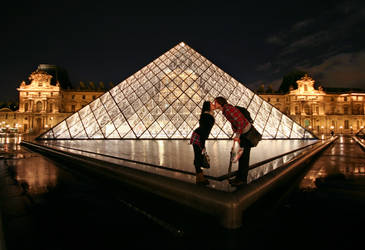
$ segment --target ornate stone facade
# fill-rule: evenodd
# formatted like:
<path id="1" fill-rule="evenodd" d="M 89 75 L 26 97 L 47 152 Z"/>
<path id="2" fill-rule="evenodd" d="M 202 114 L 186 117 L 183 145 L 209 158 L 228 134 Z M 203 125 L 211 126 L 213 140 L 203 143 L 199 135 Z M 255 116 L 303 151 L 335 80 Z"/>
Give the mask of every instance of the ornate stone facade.
<path id="1" fill-rule="evenodd" d="M 38 69 L 29 76 L 30 83 L 28 85 L 24 80 L 17 89 L 19 92 L 19 110 L 14 112 L 7 109 L 0 110 L 0 127 L 7 130 L 17 130 L 20 132 L 29 133 L 40 133 L 55 125 L 67 117 L 104 93 L 104 91 L 85 91 L 70 89 L 62 89 L 60 83 L 58 82 L 54 85 L 51 84 L 52 75 L 42 70 Z"/>
<path id="2" fill-rule="evenodd" d="M 310 130 L 317 135 L 328 134 L 332 131 L 336 133 L 352 134 L 365 127 L 365 93 L 326 93 L 320 86 L 317 91 L 314 87 L 314 80 L 310 77 L 306 75 L 297 81 L 298 89 L 291 89 L 288 94 L 261 94 L 261 97 L 268 101 L 273 105 L 289 116 L 304 127 Z"/>

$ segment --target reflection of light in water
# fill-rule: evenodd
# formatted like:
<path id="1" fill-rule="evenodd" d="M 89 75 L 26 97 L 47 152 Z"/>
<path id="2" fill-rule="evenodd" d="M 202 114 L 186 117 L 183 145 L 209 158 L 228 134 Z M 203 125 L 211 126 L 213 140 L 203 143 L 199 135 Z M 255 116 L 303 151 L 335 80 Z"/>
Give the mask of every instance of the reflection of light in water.
<path id="1" fill-rule="evenodd" d="M 56 186 L 57 182 L 58 172 L 57 168 L 49 163 L 42 159 L 43 158 L 30 158 L 22 160 L 18 160 L 15 165 L 15 170 L 17 174 L 16 179 L 20 182 L 26 182 L 29 188 L 27 192 L 34 194 L 40 194 L 48 191 L 49 188 Z"/>
<path id="2" fill-rule="evenodd" d="M 158 148 L 158 153 L 159 165 L 164 165 L 165 163 L 165 156 L 164 158 L 165 152 L 165 143 L 163 141 L 159 140 L 158 142 L 157 140 Z"/>
<path id="3" fill-rule="evenodd" d="M 344 139 L 342 135 L 340 137 L 340 143 L 344 143 Z"/>
<path id="4" fill-rule="evenodd" d="M 33 157 L 25 159 L 26 155 L 21 152 L 21 148 L 20 144 L 22 140 L 22 136 L 15 134 L 0 134 L 0 149 L 15 156 L 16 160 L 11 161 L 12 165 L 15 169 L 16 174 L 16 178 L 19 182 L 23 182 L 27 184 L 28 188 L 28 192 L 38 194 L 46 192 L 49 187 L 54 187 L 57 182 L 57 177 L 58 175 L 57 168 L 53 165 L 47 162 L 41 158 Z"/>

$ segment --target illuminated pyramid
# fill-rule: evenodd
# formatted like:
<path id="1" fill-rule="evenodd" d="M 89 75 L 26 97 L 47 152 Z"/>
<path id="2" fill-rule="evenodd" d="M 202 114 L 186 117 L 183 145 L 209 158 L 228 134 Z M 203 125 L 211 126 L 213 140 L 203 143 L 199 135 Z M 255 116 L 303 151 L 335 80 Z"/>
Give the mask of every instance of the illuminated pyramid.
<path id="1" fill-rule="evenodd" d="M 151 139 L 183 139 L 189 138 L 193 130 L 197 127 L 202 105 L 205 100 L 213 101 L 216 96 L 224 96 L 230 104 L 243 106 L 249 110 L 254 121 L 254 126 L 263 134 L 263 138 L 289 138 L 294 139 L 315 138 L 312 134 L 271 105 L 184 43 L 180 43 L 170 50 L 83 108 L 38 137 L 38 139 Z M 220 112 L 216 112 L 216 123 L 211 132 L 210 138 L 230 138 L 233 132 L 230 124 Z"/>

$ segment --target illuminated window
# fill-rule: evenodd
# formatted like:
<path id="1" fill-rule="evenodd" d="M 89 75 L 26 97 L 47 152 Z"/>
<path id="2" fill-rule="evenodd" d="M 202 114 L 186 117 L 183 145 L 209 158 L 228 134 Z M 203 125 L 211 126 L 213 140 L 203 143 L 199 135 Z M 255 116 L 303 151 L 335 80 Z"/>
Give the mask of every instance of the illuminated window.
<path id="1" fill-rule="evenodd" d="M 304 105 L 304 110 L 307 115 L 311 115 L 312 113 L 311 107 L 307 104 Z"/>
<path id="2" fill-rule="evenodd" d="M 42 111 L 42 108 L 43 106 L 41 101 L 38 101 L 36 104 L 36 112 L 38 112 Z"/>
<path id="3" fill-rule="evenodd" d="M 350 121 L 346 120 L 344 122 L 344 127 L 345 129 L 349 129 L 349 122 Z"/>
<path id="4" fill-rule="evenodd" d="M 309 127 L 310 125 L 310 120 L 306 119 L 304 121 L 304 125 L 305 127 Z"/>
<path id="5" fill-rule="evenodd" d="M 348 107 L 346 106 L 344 106 L 344 114 L 348 114 Z"/>

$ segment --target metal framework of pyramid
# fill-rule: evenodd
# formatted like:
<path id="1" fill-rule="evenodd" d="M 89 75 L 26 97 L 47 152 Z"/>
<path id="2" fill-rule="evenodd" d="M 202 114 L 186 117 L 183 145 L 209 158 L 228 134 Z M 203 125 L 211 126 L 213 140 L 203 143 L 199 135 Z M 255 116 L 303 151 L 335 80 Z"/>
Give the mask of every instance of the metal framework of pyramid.
<path id="1" fill-rule="evenodd" d="M 205 100 L 213 101 L 216 96 L 224 96 L 230 104 L 243 106 L 249 110 L 254 121 L 254 125 L 264 138 L 271 139 L 295 139 L 316 138 L 315 136 L 233 78 L 197 52 L 182 42 L 89 104 L 38 137 L 38 139 L 185 139 L 190 138 L 193 130 L 197 127 L 202 105 Z M 230 138 L 233 134 L 230 123 L 226 119 L 221 112 L 215 112 L 215 122 L 209 138 Z"/>

